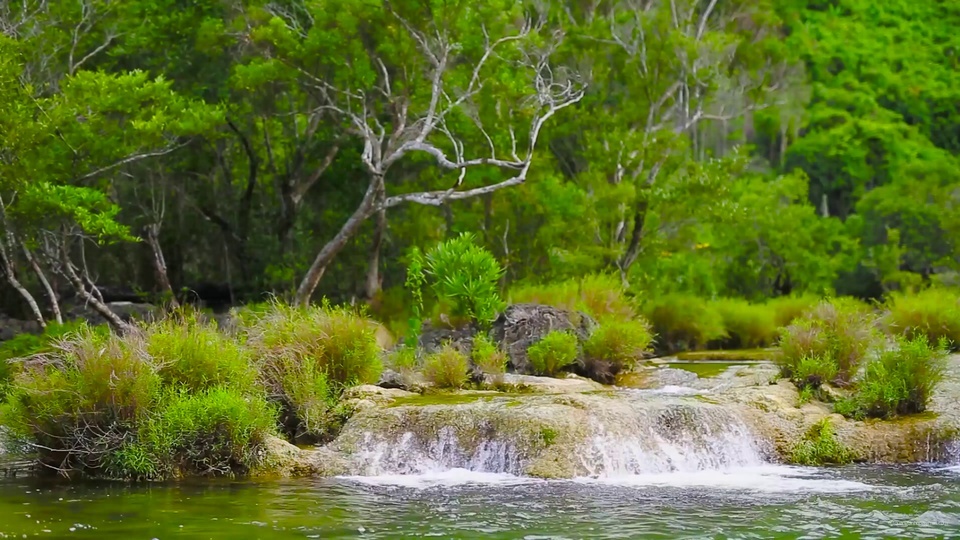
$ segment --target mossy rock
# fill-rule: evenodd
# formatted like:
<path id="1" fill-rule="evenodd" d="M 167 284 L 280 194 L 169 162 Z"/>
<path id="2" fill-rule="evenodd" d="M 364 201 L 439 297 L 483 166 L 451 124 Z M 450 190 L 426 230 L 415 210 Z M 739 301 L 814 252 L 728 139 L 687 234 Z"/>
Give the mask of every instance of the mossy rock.
<path id="1" fill-rule="evenodd" d="M 776 349 L 745 349 L 743 350 L 718 350 L 696 351 L 681 352 L 676 354 L 675 359 L 683 361 L 693 361 L 706 362 L 710 361 L 725 362 L 749 362 L 772 361 L 776 353 Z"/>

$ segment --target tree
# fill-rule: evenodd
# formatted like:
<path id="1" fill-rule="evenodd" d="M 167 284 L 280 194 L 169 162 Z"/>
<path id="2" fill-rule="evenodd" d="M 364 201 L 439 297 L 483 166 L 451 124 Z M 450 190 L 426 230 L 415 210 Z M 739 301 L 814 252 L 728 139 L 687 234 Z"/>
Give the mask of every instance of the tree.
<path id="1" fill-rule="evenodd" d="M 297 289 L 296 302 L 307 303 L 329 264 L 370 217 L 406 202 L 432 206 L 491 193 L 526 181 L 543 127 L 558 111 L 582 99 L 585 84 L 577 72 L 552 64 L 552 57 L 563 37 L 562 29 L 549 27 L 543 16 L 512 2 L 457 2 L 428 6 L 413 1 L 375 5 L 359 2 L 333 6 L 324 1 L 300 6 L 291 16 L 272 18 L 259 36 L 270 41 L 283 61 L 295 66 L 303 83 L 316 98 L 316 110 L 336 121 L 361 149 L 360 159 L 367 175 L 364 197 L 338 232 L 320 250 Z M 448 189 L 394 193 L 390 173 L 399 161 L 417 155 L 456 175 Z M 335 47 L 343 56 L 320 59 Z"/>

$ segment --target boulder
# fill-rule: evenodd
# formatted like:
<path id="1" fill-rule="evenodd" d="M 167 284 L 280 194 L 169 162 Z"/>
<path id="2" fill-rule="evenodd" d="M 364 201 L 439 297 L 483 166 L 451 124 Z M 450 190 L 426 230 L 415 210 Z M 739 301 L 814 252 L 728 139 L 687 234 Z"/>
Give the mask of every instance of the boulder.
<path id="1" fill-rule="evenodd" d="M 581 312 L 572 312 L 541 304 L 515 304 L 508 307 L 494 322 L 491 333 L 493 338 L 509 356 L 512 371 L 522 374 L 532 374 L 533 370 L 527 355 L 527 348 L 552 331 L 573 331 L 580 340 L 585 340 L 598 324 L 589 316 Z"/>

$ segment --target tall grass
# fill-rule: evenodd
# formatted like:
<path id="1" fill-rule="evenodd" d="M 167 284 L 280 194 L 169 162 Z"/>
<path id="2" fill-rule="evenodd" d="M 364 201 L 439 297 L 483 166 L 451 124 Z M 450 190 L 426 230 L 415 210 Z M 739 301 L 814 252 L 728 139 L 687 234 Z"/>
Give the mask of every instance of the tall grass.
<path id="1" fill-rule="evenodd" d="M 820 303 L 790 325 L 782 330 L 778 362 L 784 375 L 790 377 L 799 386 L 818 386 L 823 382 L 830 382 L 844 386 L 849 385 L 866 357 L 869 350 L 878 344 L 879 337 L 875 327 L 877 319 L 864 304 L 846 299 L 836 299 Z"/>
<path id="2" fill-rule="evenodd" d="M 218 346 L 195 343 L 193 329 L 224 346 L 225 338 L 209 334 L 210 328 L 191 321 L 169 319 L 124 335 L 102 334 L 86 329 L 65 336 L 50 349 L 29 359 L 13 380 L 7 402 L 0 410 L 0 420 L 14 438 L 37 451 L 37 460 L 49 470 L 98 476 L 133 478 L 162 478 L 184 474 L 239 474 L 257 465 L 266 438 L 276 432 L 275 415 L 261 388 L 254 383 L 255 370 L 245 355 L 217 357 L 222 351 Z M 209 353 L 215 359 L 199 358 Z"/>
<path id="3" fill-rule="evenodd" d="M 599 274 L 585 276 L 581 278 L 545 284 L 519 284 L 510 289 L 508 297 L 512 303 L 532 303 L 548 305 L 570 311 L 582 311 L 600 320 L 612 319 L 617 320 L 631 319 L 637 317 L 637 309 L 633 301 L 627 296 L 621 281 L 614 276 Z"/>
<path id="4" fill-rule="evenodd" d="M 271 310 L 265 312 L 247 329 L 248 345 L 259 362 L 262 378 L 272 399 L 280 405 L 283 430 L 292 438 L 304 441 L 321 440 L 331 437 L 337 414 L 335 405 L 344 388 L 358 384 L 375 383 L 382 372 L 381 351 L 376 338 L 378 324 L 347 308 L 326 305 L 301 308 L 275 303 Z"/>
<path id="5" fill-rule="evenodd" d="M 703 349 L 710 343 L 726 337 L 723 318 L 706 300 L 690 294 L 671 294 L 660 297 L 645 304 L 643 312 L 657 336 L 656 345 L 658 352 L 664 353 Z"/>
<path id="6" fill-rule="evenodd" d="M 778 335 L 778 327 L 776 321 L 776 313 L 773 308 L 766 304 L 756 304 L 740 299 L 717 299 L 708 305 L 717 313 L 722 321 L 726 336 L 722 341 L 725 348 L 752 348 L 767 347 L 773 345 Z"/>
<path id="7" fill-rule="evenodd" d="M 647 350 L 653 339 L 649 326 L 643 320 L 607 320 L 590 335 L 583 345 L 584 353 L 582 364 L 584 374 L 593 379 L 606 384 L 612 384 L 617 374 L 634 368 L 642 358 L 643 353 Z"/>
<path id="8" fill-rule="evenodd" d="M 469 362 L 466 356 L 450 344 L 445 344 L 440 350 L 425 357 L 423 364 L 423 372 L 426 379 L 431 382 L 438 388 L 458 389 L 463 387 L 469 381 Z"/>
<path id="9" fill-rule="evenodd" d="M 506 370 L 508 360 L 507 356 L 494 341 L 484 334 L 479 334 L 474 337 L 471 352 L 471 359 L 473 363 L 482 373 L 492 376 L 496 379 L 501 379 Z"/>
<path id="10" fill-rule="evenodd" d="M 885 305 L 887 310 L 885 321 L 888 328 L 909 338 L 924 336 L 932 343 L 937 342 L 941 339 L 946 339 L 950 348 L 955 350 L 960 348 L 960 291 L 946 288 L 931 288 L 915 293 L 894 292 L 888 298 Z"/>
<path id="11" fill-rule="evenodd" d="M 839 404 L 838 411 L 849 416 L 885 418 L 900 415 L 924 412 L 937 385 L 942 381 L 946 367 L 947 343 L 945 337 L 937 344 L 930 343 L 924 335 L 911 338 L 897 337 L 895 348 L 879 352 L 876 357 L 867 363 L 863 379 L 858 384 L 855 394 L 848 402 Z"/>
<path id="12" fill-rule="evenodd" d="M 801 317 L 808 311 L 816 306 L 821 302 L 821 298 L 817 296 L 808 294 L 785 296 L 770 299 L 765 303 L 773 311 L 774 323 L 777 328 L 788 326 Z"/>

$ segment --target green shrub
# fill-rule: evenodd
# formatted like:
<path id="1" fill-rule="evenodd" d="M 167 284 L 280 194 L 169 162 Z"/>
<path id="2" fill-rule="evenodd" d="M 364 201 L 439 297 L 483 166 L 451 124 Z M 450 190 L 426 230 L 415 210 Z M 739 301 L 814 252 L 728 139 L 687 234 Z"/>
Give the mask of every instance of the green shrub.
<path id="1" fill-rule="evenodd" d="M 784 375 L 800 385 L 806 384 L 803 374 L 816 374 L 823 376 L 836 368 L 836 374 L 828 381 L 840 385 L 848 385 L 856 374 L 867 353 L 879 341 L 875 326 L 875 318 L 862 303 L 841 299 L 836 299 L 821 303 L 781 331 L 780 350 L 777 360 Z M 808 363 L 803 373 L 799 371 L 801 361 Z M 812 362 L 818 362 L 825 365 L 814 369 Z"/>
<path id="2" fill-rule="evenodd" d="M 147 445 L 175 474 L 226 475 L 244 474 L 259 464 L 267 438 L 276 433 L 277 412 L 262 396 L 250 396 L 233 389 L 213 387 L 194 394 L 183 392 L 175 393 L 167 402 L 161 414 L 148 428 Z M 120 463 L 129 466 L 129 457 Z"/>
<path id="3" fill-rule="evenodd" d="M 719 313 L 713 309 L 707 301 L 689 294 L 670 294 L 647 303 L 644 307 L 644 315 L 650 322 L 657 337 L 656 342 L 656 350 L 663 353 L 701 349 L 709 343 L 726 337 L 723 320 Z"/>
<path id="4" fill-rule="evenodd" d="M 377 324 L 350 309 L 328 306 L 300 308 L 275 303 L 272 310 L 262 315 L 248 331 L 248 344 L 259 361 L 262 379 L 271 398 L 280 405 L 282 426 L 287 436 L 304 442 L 324 440 L 332 435 L 332 416 L 336 411 L 335 406 L 344 388 L 354 385 L 377 382 L 382 371 L 381 350 L 376 341 Z"/>
<path id="5" fill-rule="evenodd" d="M 617 277 L 603 274 L 593 274 L 582 278 L 540 285 L 524 284 L 511 288 L 509 296 L 512 303 L 532 303 L 548 305 L 569 311 L 583 311 L 600 320 L 615 320 L 632 319 L 637 316 L 637 310 L 632 300 L 627 297 L 621 280 Z"/>
<path id="6" fill-rule="evenodd" d="M 414 371 L 417 367 L 418 363 L 417 352 L 415 348 L 406 346 L 402 346 L 391 353 L 389 358 L 391 367 L 401 373 Z"/>
<path id="7" fill-rule="evenodd" d="M 635 368 L 652 341 L 652 336 L 648 325 L 643 320 L 624 320 L 618 321 L 610 319 L 597 328 L 584 343 L 584 357 L 583 362 L 584 374 L 593 379 L 608 384 L 612 384 L 617 374 Z"/>
<path id="8" fill-rule="evenodd" d="M 258 374 L 248 351 L 235 340 L 220 332 L 214 322 L 204 322 L 198 312 L 180 311 L 144 328 L 147 352 L 152 356 L 159 368 L 165 384 L 182 386 L 192 392 L 220 386 L 228 386 L 250 394 L 256 384 Z"/>
<path id="9" fill-rule="evenodd" d="M 822 384 L 830 382 L 836 379 L 839 368 L 833 358 L 821 356 L 802 356 L 793 368 L 789 376 L 796 386 L 802 390 L 815 390 L 821 387 Z"/>
<path id="10" fill-rule="evenodd" d="M 888 312 L 885 317 L 888 328 L 909 338 L 924 336 L 931 342 L 937 342 L 942 338 L 947 339 L 952 349 L 960 348 L 960 292 L 953 289 L 941 288 L 931 288 L 915 294 L 892 293 L 887 300 L 886 305 Z"/>
<path id="11" fill-rule="evenodd" d="M 437 299 L 443 307 L 449 310 L 448 316 L 456 320 L 466 319 L 485 326 L 495 319 L 504 306 L 498 291 L 498 283 L 504 271 L 492 253 L 477 245 L 475 235 L 463 232 L 459 237 L 442 242 L 426 253 L 426 258 L 424 270 Z"/>
<path id="12" fill-rule="evenodd" d="M 12 377 L 19 371 L 20 360 L 38 354 L 52 351 L 56 342 L 61 339 L 81 331 L 90 331 L 104 336 L 110 331 L 106 325 L 91 327 L 84 321 L 72 321 L 61 324 L 53 323 L 48 324 L 42 334 L 20 334 L 11 339 L 0 343 L 0 403 L 4 398 Z"/>
<path id="13" fill-rule="evenodd" d="M 773 308 L 765 304 L 753 304 L 743 299 L 721 299 L 710 302 L 710 307 L 719 314 L 727 337 L 722 341 L 725 348 L 744 348 L 748 349 L 773 346 L 778 334 L 778 328 Z"/>
<path id="14" fill-rule="evenodd" d="M 793 447 L 791 451 L 791 461 L 796 464 L 817 466 L 828 464 L 845 464 L 853 461 L 854 455 L 849 449 L 838 441 L 833 427 L 829 419 L 825 417 L 815 423 Z"/>
<path id="15" fill-rule="evenodd" d="M 484 334 L 479 334 L 474 337 L 471 353 L 471 360 L 476 367 L 485 374 L 497 377 L 503 375 L 506 371 L 507 363 L 508 359 L 506 355 L 497 345 L 494 341 Z"/>
<path id="16" fill-rule="evenodd" d="M 768 300 L 766 304 L 773 312 L 775 326 L 779 328 L 788 326 L 807 312 L 821 302 L 821 298 L 813 295 L 793 295 L 787 296 L 779 297 Z"/>
<path id="17" fill-rule="evenodd" d="M 567 367 L 575 363 L 578 356 L 578 341 L 576 336 L 570 332 L 552 331 L 544 336 L 541 340 L 528 347 L 527 354 L 530 362 L 537 375 L 554 376 Z"/>
<path id="18" fill-rule="evenodd" d="M 40 355 L 27 362 L 12 384 L 0 421 L 8 428 L 12 436 L 36 449 L 38 462 L 52 469 L 101 475 L 116 450 L 137 441 L 138 428 L 148 423 L 160 400 L 161 378 L 145 353 L 140 336 L 132 335 L 122 338 L 112 335 L 104 337 L 85 330 L 59 341 L 52 351 Z"/>
<path id="19" fill-rule="evenodd" d="M 841 405 L 838 412 L 853 417 L 869 417 L 886 418 L 898 415 L 912 414 L 924 411 L 937 385 L 942 381 L 946 367 L 947 343 L 945 337 L 936 345 L 932 345 L 923 334 L 910 339 L 898 336 L 896 348 L 882 351 L 867 363 L 863 379 L 859 382 L 856 392 L 850 401 Z"/>
<path id="20" fill-rule="evenodd" d="M 425 357 L 423 365 L 424 376 L 438 388 L 462 388 L 467 382 L 469 378 L 469 363 L 467 357 L 461 352 L 451 345 L 446 344 L 440 350 Z"/>

